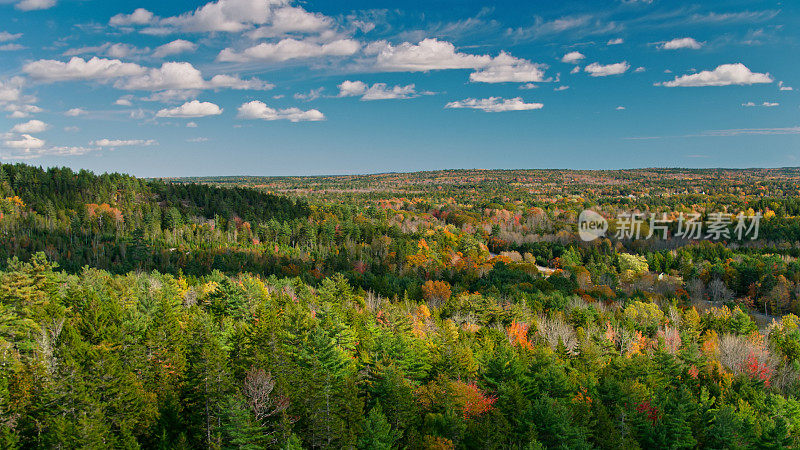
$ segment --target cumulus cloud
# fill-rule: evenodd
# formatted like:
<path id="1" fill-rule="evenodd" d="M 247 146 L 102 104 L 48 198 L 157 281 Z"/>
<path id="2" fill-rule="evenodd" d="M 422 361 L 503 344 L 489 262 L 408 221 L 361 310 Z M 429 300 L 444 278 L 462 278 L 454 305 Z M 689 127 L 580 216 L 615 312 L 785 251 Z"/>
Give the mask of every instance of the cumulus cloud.
<path id="1" fill-rule="evenodd" d="M 686 37 L 684 38 L 679 38 L 673 39 L 662 44 L 660 46 L 661 49 L 669 50 L 682 49 L 700 49 L 703 44 L 690 37 Z"/>
<path id="2" fill-rule="evenodd" d="M 80 108 L 74 108 L 67 110 L 64 114 L 67 116 L 71 117 L 75 117 L 86 114 L 87 113 L 84 109 Z"/>
<path id="3" fill-rule="evenodd" d="M 374 57 L 374 68 L 384 71 L 414 72 L 455 69 L 472 69 L 477 70 L 470 75 L 470 81 L 489 83 L 514 82 L 546 82 L 544 70 L 548 67 L 543 64 L 532 63 L 524 59 L 517 58 L 505 52 L 501 52 L 497 57 L 486 55 L 474 55 L 456 51 L 455 47 L 452 43 L 432 38 L 423 40 L 416 44 L 405 42 L 395 46 L 385 41 L 380 41 L 369 44 L 365 49 L 366 54 Z"/>
<path id="4" fill-rule="evenodd" d="M 793 91 L 793 88 L 789 86 L 786 86 L 783 81 L 779 81 L 778 83 L 778 87 L 780 91 Z"/>
<path id="5" fill-rule="evenodd" d="M 360 96 L 363 101 L 394 99 L 406 99 L 416 97 L 420 94 L 416 92 L 414 84 L 403 86 L 388 87 L 386 83 L 376 83 L 371 86 L 361 81 L 350 81 L 348 80 L 337 86 L 340 90 L 339 97 L 347 97 Z"/>
<path id="6" fill-rule="evenodd" d="M 356 53 L 361 47 L 360 43 L 351 39 L 341 39 L 326 43 L 319 43 L 312 40 L 299 40 L 292 38 L 287 38 L 275 43 L 261 43 L 238 52 L 230 48 L 223 49 L 218 55 L 217 60 L 224 62 L 237 62 L 260 61 L 280 62 L 295 59 L 313 58 L 327 56 L 348 56 Z"/>
<path id="7" fill-rule="evenodd" d="M 7 147 L 17 149 L 35 149 L 44 147 L 45 141 L 32 136 L 28 134 L 23 134 L 17 138 L 11 138 L 4 141 L 4 145 Z"/>
<path id="8" fill-rule="evenodd" d="M 322 14 L 309 12 L 298 6 L 291 6 L 292 0 L 217 0 L 176 16 L 163 18 L 157 17 L 150 11 L 140 8 L 129 14 L 120 14 L 111 18 L 110 25 L 119 27 L 142 26 L 141 32 L 146 34 L 163 35 L 175 32 L 223 32 L 236 33 L 245 32 L 250 39 L 284 37 L 294 34 L 309 34 L 313 33 L 330 38 L 336 34 L 335 29 L 336 24 L 333 19 Z"/>
<path id="9" fill-rule="evenodd" d="M 40 60 L 23 65 L 23 71 L 35 79 L 46 82 L 81 80 L 90 80 L 105 82 L 115 80 L 114 87 L 126 90 L 150 90 L 154 91 L 175 90 L 193 90 L 226 88 L 241 90 L 267 90 L 273 88 L 272 84 L 256 78 L 246 80 L 230 75 L 217 75 L 206 81 L 201 72 L 188 62 L 167 62 L 156 68 L 150 68 L 131 63 L 125 63 L 121 61 L 94 57 L 88 61 L 78 57 L 74 57 L 67 62 L 52 60 Z"/>
<path id="10" fill-rule="evenodd" d="M 146 25 L 152 23 L 155 18 L 153 13 L 143 8 L 139 8 L 130 14 L 118 14 L 114 16 L 109 20 L 109 24 L 114 26 Z"/>
<path id="11" fill-rule="evenodd" d="M 630 68 L 630 65 L 625 61 L 619 63 L 604 65 L 595 62 L 585 67 L 584 71 L 588 73 L 593 77 L 602 77 L 623 74 Z"/>
<path id="12" fill-rule="evenodd" d="M 372 43 L 366 47 L 365 52 L 369 55 L 375 55 L 375 68 L 387 71 L 410 72 L 451 69 L 475 69 L 487 67 L 493 59 L 488 55 L 475 55 L 457 52 L 454 45 L 449 42 L 432 38 L 425 39 L 417 44 L 406 42 L 395 46 L 385 41 L 380 41 Z"/>
<path id="13" fill-rule="evenodd" d="M 100 139 L 90 142 L 90 144 L 99 147 L 114 148 L 118 147 L 137 146 L 150 146 L 157 145 L 157 141 L 153 140 L 143 140 L 141 139 L 129 140 L 111 139 L 103 138 L 105 139 Z"/>
<path id="14" fill-rule="evenodd" d="M 22 96 L 22 88 L 25 82 L 25 79 L 17 76 L 6 80 L 0 79 L 0 103 L 13 102 L 19 101 Z"/>
<path id="15" fill-rule="evenodd" d="M 206 82 L 203 78 L 201 72 L 188 62 L 168 62 L 163 64 L 160 68 L 151 68 L 140 74 L 115 83 L 115 87 L 128 90 L 153 90 L 184 89 L 202 89 L 206 86 Z"/>
<path id="16" fill-rule="evenodd" d="M 163 45 L 156 48 L 153 54 L 154 57 L 161 58 L 166 56 L 178 54 L 186 52 L 193 52 L 199 47 L 195 43 L 182 39 L 178 39 Z"/>
<path id="17" fill-rule="evenodd" d="M 488 112 L 493 112 L 516 111 L 541 109 L 544 105 L 541 103 L 526 103 L 519 97 L 508 99 L 504 99 L 500 97 L 488 97 L 490 98 L 480 99 L 470 98 L 459 101 L 450 102 L 445 105 L 445 108 L 463 108 L 476 109 Z"/>
<path id="18" fill-rule="evenodd" d="M 487 67 L 470 74 L 470 81 L 475 82 L 492 83 L 515 82 L 520 83 L 550 81 L 545 78 L 545 70 L 548 66 L 543 64 L 532 63 L 526 60 L 514 57 L 507 53 L 501 52 L 497 57 L 493 58 Z"/>
<path id="19" fill-rule="evenodd" d="M 29 134 L 33 134 L 42 132 L 48 129 L 49 125 L 39 120 L 34 119 L 27 122 L 16 124 L 10 131 L 14 133 Z"/>
<path id="20" fill-rule="evenodd" d="M 15 8 L 22 11 L 26 11 L 41 10 L 48 9 L 56 5 L 56 0 L 23 0 L 15 4 Z"/>
<path id="21" fill-rule="evenodd" d="M 561 61 L 565 63 L 573 64 L 578 62 L 585 58 L 585 55 L 577 51 L 573 51 L 566 54 L 561 58 Z"/>
<path id="22" fill-rule="evenodd" d="M 767 73 L 755 73 L 741 63 L 727 64 L 721 65 L 710 71 L 703 71 L 698 73 L 680 76 L 671 81 L 655 84 L 667 87 L 691 87 L 714 86 L 745 85 L 772 83 L 774 79 Z"/>
<path id="23" fill-rule="evenodd" d="M 0 31 L 0 42 L 4 42 L 13 41 L 18 39 L 24 34 L 20 33 L 11 33 L 6 31 L 2 31 L 1 33 Z"/>
<path id="24" fill-rule="evenodd" d="M 145 68 L 133 63 L 125 63 L 119 60 L 94 57 L 88 60 L 78 57 L 73 57 L 67 62 L 52 60 L 40 60 L 28 63 L 23 66 L 23 71 L 36 80 L 48 82 L 79 80 L 105 80 L 122 77 L 140 75 L 146 72 Z"/>
<path id="25" fill-rule="evenodd" d="M 279 120 L 288 120 L 292 122 L 311 121 L 321 121 L 326 118 L 321 112 L 315 109 L 304 111 L 295 107 L 284 109 L 276 109 L 269 107 L 264 103 L 260 101 L 252 101 L 241 105 L 238 109 L 238 117 L 245 119 L 258 119 L 270 121 Z"/>
<path id="26" fill-rule="evenodd" d="M 624 39 L 620 38 L 616 38 L 609 40 L 607 43 L 608 46 L 624 44 Z"/>
<path id="27" fill-rule="evenodd" d="M 248 32 L 248 36 L 252 39 L 270 38 L 284 35 L 288 33 L 320 33 L 333 28 L 333 20 L 321 14 L 309 12 L 299 7 L 284 7 L 275 10 L 269 20 L 270 24 Z"/>
<path id="28" fill-rule="evenodd" d="M 289 0 L 220 0 L 205 4 L 194 11 L 185 13 L 178 16 L 162 19 L 160 24 L 178 27 L 183 31 L 196 32 L 241 32 L 255 25 L 266 24 L 273 15 L 275 7 L 285 6 Z"/>
<path id="29" fill-rule="evenodd" d="M 159 117 L 182 118 L 194 118 L 218 115 L 222 114 L 222 109 L 216 104 L 209 102 L 201 102 L 197 100 L 193 100 L 175 108 L 167 109 L 163 109 L 157 112 L 156 116 Z"/>
<path id="30" fill-rule="evenodd" d="M 128 107 L 133 105 L 132 101 L 132 96 L 125 96 L 118 99 L 114 102 L 115 105 L 120 106 L 126 106 Z"/>
<path id="31" fill-rule="evenodd" d="M 13 119 L 20 119 L 29 117 L 32 114 L 42 112 L 42 108 L 35 105 L 22 104 L 22 105 L 12 103 L 5 105 L 4 110 L 11 113 L 6 117 Z"/>

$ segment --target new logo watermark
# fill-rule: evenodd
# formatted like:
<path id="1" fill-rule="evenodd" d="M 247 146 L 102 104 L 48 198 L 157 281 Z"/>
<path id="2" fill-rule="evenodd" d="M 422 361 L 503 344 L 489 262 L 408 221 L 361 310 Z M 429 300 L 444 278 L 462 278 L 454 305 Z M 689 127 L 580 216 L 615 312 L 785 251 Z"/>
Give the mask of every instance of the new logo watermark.
<path id="1" fill-rule="evenodd" d="M 625 212 L 619 214 L 614 222 L 615 233 L 613 237 L 617 239 L 649 239 L 655 236 L 665 240 L 671 237 L 699 240 L 704 239 L 709 240 L 736 239 L 741 241 L 747 238 L 754 240 L 758 238 L 759 226 L 762 215 L 758 213 L 751 215 L 714 212 L 707 215 L 707 219 L 703 222 L 701 214 L 697 213 L 684 214 L 682 212 L 676 215 L 663 213 L 659 217 L 654 214 Z M 578 219 L 578 232 L 581 239 L 588 242 L 605 236 L 609 229 L 609 222 L 597 212 L 588 209 L 581 212 Z M 670 225 L 677 223 L 675 227 Z"/>
<path id="2" fill-rule="evenodd" d="M 581 239 L 588 242 L 604 236 L 608 229 L 608 223 L 606 219 L 596 212 L 588 209 L 581 212 L 578 219 L 578 231 Z"/>

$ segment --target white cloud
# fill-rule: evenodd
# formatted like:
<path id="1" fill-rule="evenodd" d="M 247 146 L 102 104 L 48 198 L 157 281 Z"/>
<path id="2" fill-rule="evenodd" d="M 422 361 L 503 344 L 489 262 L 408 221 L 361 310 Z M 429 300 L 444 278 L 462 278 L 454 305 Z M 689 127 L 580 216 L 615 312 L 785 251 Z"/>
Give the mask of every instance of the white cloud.
<path id="1" fill-rule="evenodd" d="M 584 71 L 588 73 L 593 77 L 602 77 L 623 74 L 630 68 L 630 65 L 625 61 L 619 63 L 604 65 L 595 62 L 585 67 Z"/>
<path id="2" fill-rule="evenodd" d="M 793 91 L 793 88 L 789 86 L 786 86 L 783 81 L 779 81 L 778 83 L 778 87 L 780 91 Z"/>
<path id="3" fill-rule="evenodd" d="M 74 56 L 86 54 L 92 54 L 108 56 L 114 58 L 126 58 L 144 54 L 149 52 L 149 48 L 139 48 L 130 44 L 105 42 L 107 43 L 96 46 L 88 46 L 77 48 L 72 48 L 67 50 L 62 54 L 65 56 Z"/>
<path id="4" fill-rule="evenodd" d="M 754 107 L 758 106 L 763 107 L 775 107 L 780 105 L 779 103 L 775 102 L 770 102 L 764 101 L 764 102 L 760 104 L 755 104 L 757 103 L 751 101 L 749 102 L 743 103 L 742 106 L 747 107 Z"/>
<path id="5" fill-rule="evenodd" d="M 166 103 L 170 103 L 186 101 L 198 96 L 201 91 L 188 89 L 182 90 L 169 89 L 171 90 L 166 90 L 154 92 L 147 96 L 139 99 L 144 101 L 148 101 Z"/>
<path id="6" fill-rule="evenodd" d="M 365 48 L 365 53 L 376 56 L 375 64 L 376 68 L 387 71 L 406 71 L 410 72 L 452 69 L 477 69 L 487 67 L 493 59 L 488 55 L 474 55 L 457 52 L 453 44 L 446 41 L 441 41 L 435 39 L 426 39 L 416 44 L 405 42 L 396 46 L 384 41 L 373 42 Z"/>
<path id="7" fill-rule="evenodd" d="M 541 103 L 526 103 L 519 97 L 509 99 L 505 99 L 498 97 L 491 97 L 484 99 L 469 98 L 461 101 L 448 102 L 444 108 L 461 108 L 478 109 L 487 112 L 520 111 L 541 109 L 544 105 Z"/>
<path id="8" fill-rule="evenodd" d="M 43 111 L 42 108 L 35 105 L 25 104 L 17 104 L 11 103 L 4 106 L 4 110 L 13 113 L 10 117 L 13 118 L 22 118 L 27 117 L 31 114 L 35 113 L 39 113 Z"/>
<path id="9" fill-rule="evenodd" d="M 27 134 L 33 134 L 42 132 L 48 129 L 49 125 L 39 120 L 34 119 L 24 123 L 20 123 L 15 125 L 10 131 L 14 133 Z"/>
<path id="10" fill-rule="evenodd" d="M 25 83 L 25 79 L 21 77 L 13 77 L 4 81 L 0 79 L 0 103 L 19 101 L 21 97 L 22 87 Z"/>
<path id="11" fill-rule="evenodd" d="M 759 22 L 769 20 L 777 16 L 780 12 L 780 10 L 763 10 L 761 11 L 747 11 L 728 13 L 717 13 L 713 12 L 705 14 L 695 14 L 689 19 L 693 22 L 700 23 L 723 23 L 746 22 Z"/>
<path id="12" fill-rule="evenodd" d="M 124 63 L 119 60 L 94 57 L 89 60 L 85 60 L 79 57 L 73 57 L 67 62 L 52 60 L 40 60 L 28 63 L 23 66 L 23 71 L 35 79 L 47 82 L 78 80 L 106 80 L 115 78 L 139 75 L 143 74 L 147 69 L 134 63 Z"/>
<path id="13" fill-rule="evenodd" d="M 399 99 L 406 99 L 416 97 L 420 94 L 416 92 L 414 83 L 404 86 L 398 85 L 390 88 L 384 83 L 376 83 L 371 86 L 361 81 L 350 81 L 348 80 L 337 86 L 340 90 L 339 97 L 361 96 L 361 100 L 367 101 L 372 100 Z"/>
<path id="14" fill-rule="evenodd" d="M 532 63 L 524 59 L 516 58 L 505 52 L 501 52 L 497 57 L 493 58 L 488 67 L 470 74 L 470 81 L 475 82 L 491 83 L 514 82 L 522 83 L 529 82 L 539 82 L 550 81 L 545 79 L 545 74 L 544 70 L 548 66 L 543 64 Z"/>
<path id="15" fill-rule="evenodd" d="M 245 119 L 258 119 L 271 121 L 278 120 L 288 120 L 292 122 L 309 121 L 320 121 L 325 119 L 324 114 L 315 109 L 304 111 L 296 107 L 278 110 L 270 107 L 260 101 L 252 101 L 241 105 L 238 109 L 238 117 Z"/>
<path id="16" fill-rule="evenodd" d="M 225 75 L 214 75 L 208 83 L 208 87 L 213 89 L 226 88 L 237 90 L 269 90 L 275 87 L 273 84 L 257 78 L 246 79 L 242 79 L 237 76 Z"/>
<path id="17" fill-rule="evenodd" d="M 35 149 L 44 147 L 45 141 L 29 135 L 30 134 L 22 134 L 22 136 L 16 139 L 12 138 L 5 141 L 4 144 L 6 147 L 18 149 Z"/>
<path id="18" fill-rule="evenodd" d="M 384 41 L 373 42 L 365 48 L 365 54 L 375 57 L 374 67 L 379 70 L 386 71 L 411 72 L 456 69 L 476 69 L 470 76 L 470 81 L 489 83 L 514 82 L 543 82 L 546 65 L 533 63 L 524 59 L 517 58 L 505 52 L 501 52 L 496 58 L 486 55 L 475 55 L 458 52 L 452 43 L 435 39 L 425 39 L 416 44 L 405 42 L 396 46 Z"/>
<path id="19" fill-rule="evenodd" d="M 67 116 L 71 117 L 75 117 L 86 114 L 87 113 L 84 109 L 80 108 L 74 108 L 67 110 L 64 114 Z"/>
<path id="20" fill-rule="evenodd" d="M 6 31 L 2 31 L 1 33 L 0 31 L 0 42 L 4 42 L 13 41 L 18 39 L 24 34 L 20 33 L 10 33 Z"/>
<path id="21" fill-rule="evenodd" d="M 112 17 L 109 23 L 113 26 L 146 26 L 140 32 L 153 35 L 164 35 L 179 31 L 184 32 L 225 32 L 236 33 L 245 32 L 250 39 L 285 37 L 292 34 L 317 34 L 330 40 L 336 33 L 334 29 L 336 25 L 334 20 L 319 13 L 313 13 L 297 6 L 290 6 L 291 0 L 217 0 L 201 6 L 194 10 L 173 17 L 161 18 L 157 17 L 151 12 L 141 8 L 130 14 L 122 14 Z"/>
<path id="22" fill-rule="evenodd" d="M 128 107 L 133 105 L 132 101 L 132 96 L 125 96 L 118 99 L 114 102 L 114 105 L 121 106 L 126 106 Z"/>
<path id="23" fill-rule="evenodd" d="M 523 40 L 536 39 L 544 36 L 558 34 L 571 31 L 573 35 L 582 36 L 599 33 L 606 33 L 615 31 L 619 28 L 617 24 L 612 22 L 606 23 L 601 20 L 597 17 L 590 14 L 583 14 L 581 15 L 566 16 L 551 20 L 546 20 L 541 17 L 536 17 L 534 23 L 529 26 L 508 29 L 505 34 L 511 38 L 518 41 Z"/>
<path id="24" fill-rule="evenodd" d="M 263 43 L 247 48 L 240 53 L 230 48 L 223 49 L 217 57 L 217 61 L 230 62 L 265 61 L 280 62 L 295 59 L 301 59 L 328 56 L 348 56 L 357 52 L 362 45 L 353 39 L 341 39 L 322 44 L 311 40 L 299 40 L 292 38 L 287 38 L 275 43 Z"/>
<path id="25" fill-rule="evenodd" d="M 197 100 L 193 100 L 175 108 L 167 109 L 163 109 L 157 112 L 156 116 L 159 117 L 186 118 L 193 118 L 219 115 L 222 113 L 222 109 L 216 104 L 209 102 L 201 102 Z"/>
<path id="26" fill-rule="evenodd" d="M 26 160 L 38 158 L 44 156 L 66 157 L 71 156 L 77 156 L 86 154 L 90 152 L 100 150 L 96 147 L 65 146 L 55 147 L 45 147 L 43 140 L 40 147 L 19 147 L 20 151 L 16 151 L 10 154 L 0 154 L 0 158 L 5 159 Z"/>
<path id="27" fill-rule="evenodd" d="M 535 89 L 539 86 L 533 83 L 527 83 L 519 86 L 519 89 L 526 90 Z"/>
<path id="28" fill-rule="evenodd" d="M 679 38 L 673 39 L 662 44 L 660 46 L 661 49 L 669 50 L 682 49 L 700 49 L 703 44 L 690 37 L 686 37 L 684 38 Z"/>
<path id="29" fill-rule="evenodd" d="M 585 58 L 585 55 L 577 51 L 566 53 L 561 59 L 562 62 L 567 63 L 573 64 L 578 62 Z"/>
<path id="30" fill-rule="evenodd" d="M 333 28 L 333 20 L 321 14 L 309 12 L 299 7 L 284 7 L 274 11 L 274 13 L 269 21 L 270 25 L 261 27 L 249 32 L 247 36 L 251 39 L 271 38 L 284 35 L 288 33 L 320 33 Z"/>
<path id="31" fill-rule="evenodd" d="M 633 71 L 636 73 L 641 73 L 646 71 L 646 68 L 641 66 L 639 66 Z"/>
<path id="32" fill-rule="evenodd" d="M 198 124 L 192 121 L 191 121 L 186 124 L 187 129 L 188 128 L 197 128 L 198 126 Z"/>
<path id="33" fill-rule="evenodd" d="M 627 109 L 623 106 L 617 106 L 615 109 L 615 110 L 620 111 Z"/>
<path id="34" fill-rule="evenodd" d="M 147 68 L 137 64 L 95 57 L 87 61 L 79 57 L 74 57 L 67 63 L 53 60 L 41 60 L 26 64 L 22 69 L 33 78 L 45 82 L 80 80 L 95 80 L 101 82 L 115 80 L 114 87 L 127 90 L 150 90 L 154 91 L 173 90 L 194 90 L 227 88 L 239 90 L 267 90 L 275 86 L 256 77 L 245 81 L 237 76 L 225 75 L 217 75 L 206 81 L 198 69 L 188 62 L 165 62 L 158 68 Z"/>
<path id="35" fill-rule="evenodd" d="M 573 69 L 570 70 L 570 74 L 576 74 L 580 72 L 581 71 L 581 67 L 576 65 Z"/>
<path id="36" fill-rule="evenodd" d="M 151 68 L 140 74 L 115 83 L 115 87 L 128 90 L 153 90 L 184 89 L 202 89 L 207 85 L 202 76 L 201 72 L 188 62 L 168 62 L 163 64 L 160 68 Z"/>
<path id="37" fill-rule="evenodd" d="M 767 73 L 756 73 L 752 72 L 744 65 L 740 63 L 728 64 L 721 65 L 711 71 L 704 71 L 694 74 L 680 76 L 671 81 L 655 84 L 667 87 L 690 87 L 713 86 L 748 85 L 766 83 L 772 83 L 774 79 Z"/>
<path id="38" fill-rule="evenodd" d="M 620 38 L 614 38 L 616 39 L 612 39 L 607 42 L 607 46 L 619 45 L 624 43 L 624 39 Z"/>
<path id="39" fill-rule="evenodd" d="M 706 131 L 697 136 L 729 136 L 752 135 L 791 135 L 800 134 L 800 126 L 795 127 L 775 128 L 764 128 L 742 129 L 712 130 Z"/>
<path id="40" fill-rule="evenodd" d="M 563 91 L 569 89 L 569 86 L 563 85 L 562 85 L 555 88 L 554 87 L 554 91 L 559 92 L 559 91 Z"/>
<path id="41" fill-rule="evenodd" d="M 10 44 L 0 45 L 0 51 L 16 51 L 21 50 L 27 48 L 24 46 L 19 44 L 13 43 L 8 43 Z"/>
<path id="42" fill-rule="evenodd" d="M 175 17 L 166 18 L 161 21 L 162 25 L 176 26 L 184 31 L 195 32 L 213 32 L 217 31 L 228 32 L 241 32 L 253 26 L 267 23 L 273 14 L 273 6 L 285 6 L 289 0 L 219 0 L 204 5 L 191 12 L 185 13 Z"/>
<path id="43" fill-rule="evenodd" d="M 195 43 L 182 39 L 178 39 L 163 45 L 156 48 L 153 54 L 154 57 L 158 58 L 162 58 L 166 56 L 178 54 L 186 52 L 193 52 L 199 47 Z"/>
<path id="44" fill-rule="evenodd" d="M 41 10 L 48 9 L 56 5 L 56 0 L 23 0 L 14 5 L 18 10 L 25 11 Z"/>
<path id="45" fill-rule="evenodd" d="M 155 17 L 153 13 L 143 8 L 137 8 L 132 14 L 118 14 L 114 16 L 109 20 L 109 24 L 113 26 L 145 25 L 152 23 Z"/>
<path id="46" fill-rule="evenodd" d="M 195 138 L 191 138 L 187 139 L 187 142 L 194 143 L 200 143 L 209 141 L 209 138 L 205 137 L 197 137 Z"/>
<path id="47" fill-rule="evenodd" d="M 316 89 L 312 89 L 306 93 L 295 93 L 292 97 L 298 100 L 308 101 L 312 101 L 316 99 L 321 97 L 322 93 L 325 89 L 324 87 L 320 87 Z"/>
<path id="48" fill-rule="evenodd" d="M 157 141 L 153 140 L 143 140 L 139 139 L 133 140 L 128 140 L 110 139 L 104 138 L 106 139 L 101 139 L 90 142 L 90 145 L 101 147 L 111 147 L 109 148 L 132 146 L 148 146 L 157 145 Z"/>

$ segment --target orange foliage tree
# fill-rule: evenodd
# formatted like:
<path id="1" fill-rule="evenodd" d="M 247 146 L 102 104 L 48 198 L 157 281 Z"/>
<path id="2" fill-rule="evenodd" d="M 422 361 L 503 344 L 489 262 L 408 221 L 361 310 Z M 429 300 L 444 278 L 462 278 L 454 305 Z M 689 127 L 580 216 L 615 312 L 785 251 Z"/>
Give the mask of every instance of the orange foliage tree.
<path id="1" fill-rule="evenodd" d="M 434 306 L 439 306 L 451 297 L 451 288 L 450 284 L 444 281 L 436 281 L 428 280 L 423 284 L 422 288 L 424 299 Z"/>

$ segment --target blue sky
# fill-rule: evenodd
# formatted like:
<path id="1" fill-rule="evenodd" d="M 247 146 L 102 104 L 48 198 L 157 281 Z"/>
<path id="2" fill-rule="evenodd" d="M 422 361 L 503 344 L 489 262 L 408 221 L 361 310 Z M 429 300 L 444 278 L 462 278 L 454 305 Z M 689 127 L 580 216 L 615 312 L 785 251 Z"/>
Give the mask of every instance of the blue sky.
<path id="1" fill-rule="evenodd" d="M 666 0 L 542 1 L 345 1 L 236 0 L 198 1 L 0 0 L 0 155 L 3 161 L 132 173 L 141 176 L 341 174 L 455 168 L 770 167 L 800 165 L 800 4 L 794 2 L 728 0 L 691 3 Z"/>

